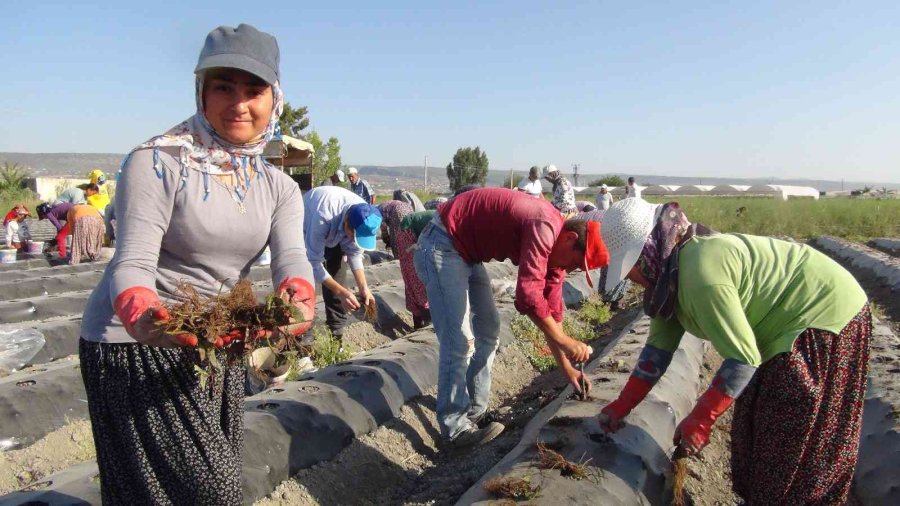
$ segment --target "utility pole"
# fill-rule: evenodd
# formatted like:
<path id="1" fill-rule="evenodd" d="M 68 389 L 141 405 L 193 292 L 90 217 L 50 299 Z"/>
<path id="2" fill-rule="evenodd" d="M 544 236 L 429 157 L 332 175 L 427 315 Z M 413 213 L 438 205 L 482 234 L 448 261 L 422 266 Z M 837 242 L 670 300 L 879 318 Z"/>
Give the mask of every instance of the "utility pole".
<path id="1" fill-rule="evenodd" d="M 427 192 L 428 186 L 428 177 L 427 154 L 424 158 L 424 167 L 425 185 L 425 189 Z"/>
<path id="2" fill-rule="evenodd" d="M 579 175 L 578 173 L 579 169 L 579 164 L 572 164 L 574 175 L 573 177 L 574 181 L 574 186 L 580 186 L 578 185 Z"/>
<path id="3" fill-rule="evenodd" d="M 514 185 L 513 183 L 514 173 L 514 169 L 512 168 L 510 168 L 510 174 L 509 178 L 510 184 L 510 189 L 513 189 Z"/>

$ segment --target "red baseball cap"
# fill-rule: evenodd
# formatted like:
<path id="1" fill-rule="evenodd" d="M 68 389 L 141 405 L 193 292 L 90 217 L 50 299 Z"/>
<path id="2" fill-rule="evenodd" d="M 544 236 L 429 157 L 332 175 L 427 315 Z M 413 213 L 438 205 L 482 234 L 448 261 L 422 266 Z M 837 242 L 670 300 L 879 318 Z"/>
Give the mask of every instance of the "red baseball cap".
<path id="1" fill-rule="evenodd" d="M 595 221 L 587 221 L 587 228 L 586 247 L 582 269 L 585 273 L 588 285 L 592 288 L 594 287 L 589 271 L 608 266 L 610 257 L 607 249 L 601 235 L 601 224 Z"/>

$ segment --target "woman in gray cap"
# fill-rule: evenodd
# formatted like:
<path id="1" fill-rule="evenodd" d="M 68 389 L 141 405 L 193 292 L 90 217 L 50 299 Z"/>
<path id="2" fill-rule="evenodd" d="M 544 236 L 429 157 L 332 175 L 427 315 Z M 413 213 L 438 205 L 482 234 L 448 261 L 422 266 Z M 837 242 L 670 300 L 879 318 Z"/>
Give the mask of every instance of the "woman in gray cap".
<path id="1" fill-rule="evenodd" d="M 220 27 L 209 33 L 196 68 L 196 115 L 137 147 L 127 157 L 120 172 L 116 201 L 117 251 L 87 303 L 81 328 L 80 357 L 89 406 L 104 504 L 163 504 L 242 505 L 242 476 L 244 371 L 241 363 L 243 344 L 233 332 L 215 339 L 216 356 L 224 366 L 203 384 L 195 371 L 198 357 L 196 335 L 166 335 L 159 324 L 170 317 L 162 301 L 176 299 L 178 282 L 187 281 L 202 295 L 214 295 L 247 275 L 250 267 L 268 244 L 272 255 L 272 280 L 279 293 L 287 293 L 304 316 L 304 322 L 287 331 L 297 334 L 306 330 L 313 319 L 315 294 L 303 239 L 303 206 L 299 187 L 286 175 L 267 164 L 260 155 L 272 137 L 284 104 L 279 83 L 279 51 L 275 38 L 243 23 L 236 28 Z"/>

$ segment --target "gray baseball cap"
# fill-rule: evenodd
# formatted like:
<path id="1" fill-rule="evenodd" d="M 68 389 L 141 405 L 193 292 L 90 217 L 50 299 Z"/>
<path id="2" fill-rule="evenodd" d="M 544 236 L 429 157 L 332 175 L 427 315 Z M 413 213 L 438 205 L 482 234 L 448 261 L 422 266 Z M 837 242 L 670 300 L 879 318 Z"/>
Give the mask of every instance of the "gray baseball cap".
<path id="1" fill-rule="evenodd" d="M 259 77 L 271 85 L 280 79 L 279 65 L 280 55 L 277 40 L 271 35 L 260 31 L 248 24 L 241 24 L 236 28 L 225 26 L 220 26 L 209 33 L 199 57 L 195 73 L 199 73 L 210 68 L 233 68 L 246 71 Z"/>

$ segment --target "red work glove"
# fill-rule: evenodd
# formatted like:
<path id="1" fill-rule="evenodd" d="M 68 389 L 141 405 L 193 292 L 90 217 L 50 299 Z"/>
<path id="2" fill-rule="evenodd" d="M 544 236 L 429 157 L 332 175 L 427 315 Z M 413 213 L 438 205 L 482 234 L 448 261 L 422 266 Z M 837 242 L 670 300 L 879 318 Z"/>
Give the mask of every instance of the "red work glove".
<path id="1" fill-rule="evenodd" d="M 312 327 L 313 321 L 315 314 L 315 288 L 307 280 L 297 277 L 293 277 L 283 281 L 275 294 L 280 296 L 287 295 L 287 301 L 294 305 L 299 311 L 303 318 L 303 321 L 295 323 L 282 327 L 281 331 L 295 336 L 304 333 Z"/>
<path id="2" fill-rule="evenodd" d="M 183 334 L 175 336 L 166 334 L 157 323 L 171 319 L 168 310 L 163 307 L 156 292 L 146 287 L 132 287 L 120 293 L 113 304 L 113 308 L 129 335 L 142 344 L 164 347 L 179 346 L 197 346 L 197 337 L 189 334 Z"/>
<path id="3" fill-rule="evenodd" d="M 674 444 L 683 449 L 688 456 L 697 454 L 708 444 L 712 427 L 716 421 L 733 403 L 734 399 L 715 386 L 711 386 L 699 399 L 692 411 L 677 427 L 673 440 Z"/>
<path id="4" fill-rule="evenodd" d="M 623 420 L 646 396 L 652 388 L 653 384 L 645 380 L 632 375 L 629 378 L 625 386 L 617 399 L 602 409 L 599 419 L 602 428 L 607 432 L 615 432 L 625 425 Z"/>

